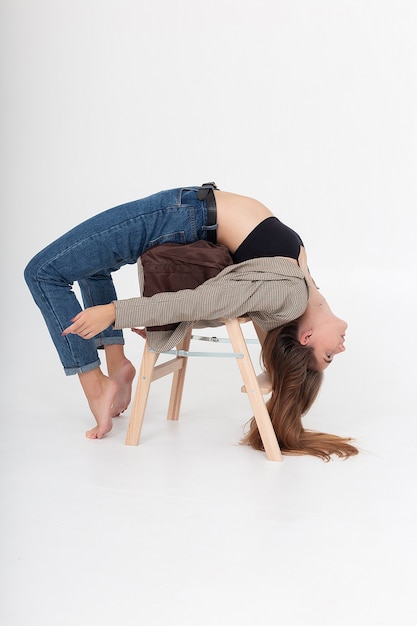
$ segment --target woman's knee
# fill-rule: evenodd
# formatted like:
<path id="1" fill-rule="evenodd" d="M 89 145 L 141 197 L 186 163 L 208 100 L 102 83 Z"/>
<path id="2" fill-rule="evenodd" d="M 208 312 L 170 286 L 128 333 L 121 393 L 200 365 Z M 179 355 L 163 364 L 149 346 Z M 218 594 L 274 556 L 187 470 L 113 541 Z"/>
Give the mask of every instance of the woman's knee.
<path id="1" fill-rule="evenodd" d="M 26 282 L 28 286 L 31 291 L 41 282 L 42 278 L 41 274 L 45 274 L 45 266 L 38 254 L 29 261 L 24 270 L 24 277 Z"/>
<path id="2" fill-rule="evenodd" d="M 37 263 L 35 262 L 35 258 L 32 258 L 26 266 L 24 270 L 24 277 L 27 284 L 29 288 L 36 282 L 36 278 L 38 269 Z"/>

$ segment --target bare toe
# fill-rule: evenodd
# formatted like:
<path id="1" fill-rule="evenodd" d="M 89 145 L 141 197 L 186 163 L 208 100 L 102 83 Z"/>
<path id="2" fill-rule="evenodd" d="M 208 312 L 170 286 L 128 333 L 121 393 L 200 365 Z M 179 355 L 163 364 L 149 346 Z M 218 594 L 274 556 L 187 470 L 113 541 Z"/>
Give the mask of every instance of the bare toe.
<path id="1" fill-rule="evenodd" d="M 86 437 L 90 439 L 102 439 L 111 429 L 111 425 L 110 423 L 110 427 L 106 427 L 103 425 L 97 426 L 92 429 L 88 430 L 86 433 Z"/>

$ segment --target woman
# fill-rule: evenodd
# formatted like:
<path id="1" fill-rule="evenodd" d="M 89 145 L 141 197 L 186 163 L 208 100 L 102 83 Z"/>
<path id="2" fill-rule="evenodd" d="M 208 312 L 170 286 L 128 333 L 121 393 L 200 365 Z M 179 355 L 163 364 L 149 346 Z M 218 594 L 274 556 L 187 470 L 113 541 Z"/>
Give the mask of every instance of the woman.
<path id="1" fill-rule="evenodd" d="M 266 206 L 254 199 L 218 190 L 213 182 L 202 186 L 168 190 L 103 212 L 72 229 L 35 256 L 25 269 L 25 278 L 34 298 L 42 313 L 67 375 L 77 374 L 97 425 L 86 433 L 89 438 L 101 438 L 111 430 L 113 417 L 124 411 L 129 403 L 135 370 L 124 354 L 122 328 L 162 325 L 177 322 L 209 321 L 249 314 L 260 329 L 267 333 L 262 351 L 265 368 L 271 376 L 274 390 L 268 406 L 280 446 L 286 453 L 311 454 L 327 459 L 334 453 L 345 458 L 358 452 L 346 439 L 305 431 L 301 424 L 301 417 L 310 407 L 318 393 L 323 371 L 344 348 L 346 323 L 334 315 L 310 276 L 304 246 L 299 236 L 279 221 Z M 126 264 L 134 264 L 147 248 L 166 242 L 187 243 L 206 239 L 227 246 L 235 263 L 195 289 L 118 301 L 110 274 Z M 168 348 L 177 344 L 180 325 L 168 340 L 155 338 L 155 349 Z M 253 420 L 245 442 L 257 448 L 263 447 Z M 104 348 L 109 376 L 101 372 L 97 348 Z M 85 307 L 83 311 L 72 290 L 73 281 L 78 281 Z"/>

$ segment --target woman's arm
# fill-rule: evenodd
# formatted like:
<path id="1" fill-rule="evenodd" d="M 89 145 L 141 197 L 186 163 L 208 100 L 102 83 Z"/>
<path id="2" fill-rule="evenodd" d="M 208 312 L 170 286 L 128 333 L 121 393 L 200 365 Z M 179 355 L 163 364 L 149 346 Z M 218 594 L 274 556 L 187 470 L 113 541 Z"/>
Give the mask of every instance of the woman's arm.
<path id="1" fill-rule="evenodd" d="M 307 301 L 307 292 L 303 273 L 297 265 L 281 257 L 254 260 L 226 268 L 217 276 L 207 281 L 195 289 L 155 294 L 151 297 L 142 297 L 116 301 L 111 304 L 89 308 L 79 313 L 63 334 L 74 333 L 88 340 L 112 324 L 117 329 L 139 326 L 146 327 L 188 321 L 215 320 L 238 317 L 255 312 L 261 312 L 278 325 L 289 319 L 295 319 L 304 312 Z"/>
<path id="2" fill-rule="evenodd" d="M 194 289 L 167 293 L 160 293 L 148 298 L 135 298 L 116 302 L 116 317 L 115 328 L 130 328 L 136 326 L 153 326 L 181 322 L 213 321 L 225 318 L 234 318 L 254 313 L 267 318 L 278 326 L 289 319 L 294 319 L 303 313 L 307 304 L 308 293 L 304 276 L 297 264 L 290 263 L 288 259 L 274 257 L 248 262 L 246 267 L 236 265 L 226 269 L 220 274 Z M 256 267 L 258 271 L 252 271 L 252 267 Z"/>

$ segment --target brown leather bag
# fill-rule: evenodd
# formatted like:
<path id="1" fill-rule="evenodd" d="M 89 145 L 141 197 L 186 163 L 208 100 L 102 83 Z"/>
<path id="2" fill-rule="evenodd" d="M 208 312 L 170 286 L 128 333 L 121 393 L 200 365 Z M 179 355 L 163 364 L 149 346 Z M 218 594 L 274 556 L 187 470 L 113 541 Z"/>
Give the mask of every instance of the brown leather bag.
<path id="1" fill-rule="evenodd" d="M 188 244 L 165 243 L 151 248 L 142 254 L 140 259 L 143 269 L 143 296 L 150 296 L 162 292 L 173 292 L 185 289 L 193 289 L 216 275 L 226 267 L 234 263 L 227 247 L 202 240 Z M 161 326 L 148 327 L 148 331 L 167 330 L 174 330 L 182 320 L 177 323 Z"/>

